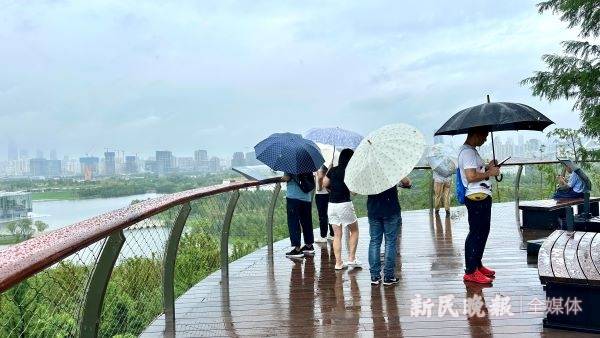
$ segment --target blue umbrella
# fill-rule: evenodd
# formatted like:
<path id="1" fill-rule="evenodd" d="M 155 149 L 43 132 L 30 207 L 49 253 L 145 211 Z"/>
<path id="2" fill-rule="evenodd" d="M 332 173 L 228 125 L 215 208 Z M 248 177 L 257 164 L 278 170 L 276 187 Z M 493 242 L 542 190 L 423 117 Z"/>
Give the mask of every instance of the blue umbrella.
<path id="1" fill-rule="evenodd" d="M 359 145 L 363 138 L 360 134 L 351 131 L 335 127 L 337 128 L 312 128 L 305 134 L 305 138 L 311 140 L 315 142 L 332 145 L 339 149 L 347 148 L 354 149 Z"/>
<path id="2" fill-rule="evenodd" d="M 257 159 L 274 170 L 292 174 L 308 173 L 316 171 L 325 161 L 321 154 L 319 149 L 315 143 L 309 140 L 305 139 L 300 134 L 284 133 L 275 133 L 259 143 L 254 147 Z"/>

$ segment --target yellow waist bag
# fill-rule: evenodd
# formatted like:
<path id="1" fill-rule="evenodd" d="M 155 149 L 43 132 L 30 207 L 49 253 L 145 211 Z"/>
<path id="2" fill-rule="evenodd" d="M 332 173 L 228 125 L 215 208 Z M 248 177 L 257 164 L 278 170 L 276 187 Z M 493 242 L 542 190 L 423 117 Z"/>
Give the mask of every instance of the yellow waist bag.
<path id="1" fill-rule="evenodd" d="M 485 199 L 489 196 L 488 195 L 482 192 L 478 192 L 466 196 L 469 200 L 476 201 L 480 201 Z"/>

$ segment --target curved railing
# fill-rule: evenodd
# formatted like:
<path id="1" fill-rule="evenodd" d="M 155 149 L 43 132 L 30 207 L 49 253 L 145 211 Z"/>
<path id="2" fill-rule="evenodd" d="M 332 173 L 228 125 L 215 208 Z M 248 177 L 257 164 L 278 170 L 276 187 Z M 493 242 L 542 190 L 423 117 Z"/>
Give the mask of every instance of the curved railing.
<path id="1" fill-rule="evenodd" d="M 227 278 L 229 261 L 266 244 L 272 254 L 274 214 L 280 190 L 280 178 L 267 180 L 240 182 L 190 190 L 140 202 L 130 206 L 103 214 L 58 230 L 34 238 L 0 251 L 0 336 L 113 336 L 117 334 L 139 334 L 158 314 L 165 313 L 167 327 L 173 325 L 175 316 L 174 303 L 176 297 L 213 271 L 220 268 L 223 277 Z M 262 223 L 258 235 L 257 228 L 245 229 L 245 223 L 231 229 L 235 213 L 242 222 L 252 225 Z M 237 243 L 230 244 L 231 236 L 242 239 Z M 246 189 L 267 189 L 254 191 Z"/>
<path id="2" fill-rule="evenodd" d="M 285 210 L 276 207 L 280 199 L 280 178 L 262 181 L 246 181 L 190 190 L 140 202 L 124 208 L 109 212 L 29 240 L 0 251 L 0 336 L 16 337 L 27 336 L 112 336 L 120 334 L 137 335 L 160 314 L 164 312 L 167 331 L 173 328 L 175 317 L 174 299 L 213 271 L 220 269 L 223 280 L 228 278 L 228 263 L 232 260 L 266 245 L 271 256 L 274 238 L 286 238 Z M 555 161 L 530 161 L 505 164 L 518 167 L 515 179 L 514 193 L 517 227 L 520 223 L 519 205 L 521 176 L 525 165 L 559 163 Z M 274 236 L 274 223 L 279 224 L 278 235 Z M 414 169 L 430 170 L 429 166 Z M 280 222 L 275 222 L 275 217 L 280 217 Z M 262 189 L 254 192 L 246 189 Z"/>

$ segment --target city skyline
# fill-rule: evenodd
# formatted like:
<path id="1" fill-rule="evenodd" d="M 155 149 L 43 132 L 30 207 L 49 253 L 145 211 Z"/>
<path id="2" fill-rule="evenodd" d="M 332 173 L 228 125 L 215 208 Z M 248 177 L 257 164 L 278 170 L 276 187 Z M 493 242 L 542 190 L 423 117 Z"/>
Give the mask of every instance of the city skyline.
<path id="1" fill-rule="evenodd" d="M 65 176 L 82 176 L 86 179 L 92 179 L 98 176 L 111 176 L 127 174 L 149 173 L 164 174 L 194 172 L 207 173 L 216 172 L 233 167 L 262 164 L 257 159 L 254 151 L 236 151 L 228 156 L 218 156 L 205 149 L 197 149 L 190 153 L 175 153 L 167 149 L 155 150 L 153 155 L 141 156 L 129 154 L 123 151 L 106 148 L 102 155 L 91 154 L 77 155 L 66 155 L 60 156 L 60 152 L 55 149 L 48 150 L 37 148 L 34 157 L 28 156 L 32 153 L 27 149 L 19 149 L 17 144 L 13 143 L 6 150 L 6 156 L 12 160 L 0 160 L 0 176 L 60 177 Z M 519 158 L 536 158 L 551 160 L 559 156 L 571 156 L 570 146 L 553 138 L 539 137 L 544 134 L 530 132 L 506 133 L 496 133 L 495 142 L 496 158 L 501 159 L 508 157 Z M 462 143 L 464 135 L 453 137 L 435 137 L 430 144 L 442 142 L 449 145 L 456 150 Z M 480 149 L 482 156 L 492 159 L 491 142 L 491 137 Z M 592 145 L 587 146 L 599 147 L 596 144 Z M 44 155 L 49 153 L 49 159 Z"/>

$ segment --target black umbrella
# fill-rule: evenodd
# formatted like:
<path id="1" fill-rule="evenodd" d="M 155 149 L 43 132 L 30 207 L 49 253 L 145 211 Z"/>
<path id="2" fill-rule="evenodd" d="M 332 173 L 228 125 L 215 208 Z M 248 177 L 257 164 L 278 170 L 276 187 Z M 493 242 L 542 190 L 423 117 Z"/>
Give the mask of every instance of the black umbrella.
<path id="1" fill-rule="evenodd" d="M 455 135 L 468 133 L 471 128 L 480 128 L 487 129 L 491 134 L 493 157 L 495 161 L 495 155 L 493 131 L 519 130 L 527 130 L 542 131 L 548 126 L 554 123 L 540 112 L 531 107 L 524 104 L 505 102 L 491 102 L 488 94 L 486 103 L 462 110 L 457 113 L 448 120 L 434 135 Z"/>

